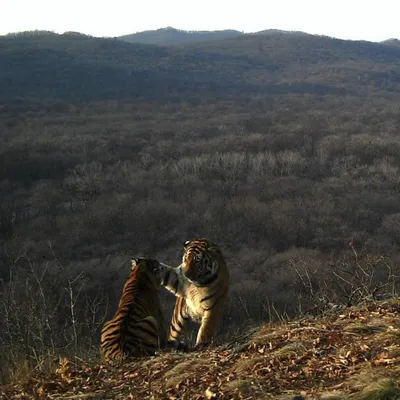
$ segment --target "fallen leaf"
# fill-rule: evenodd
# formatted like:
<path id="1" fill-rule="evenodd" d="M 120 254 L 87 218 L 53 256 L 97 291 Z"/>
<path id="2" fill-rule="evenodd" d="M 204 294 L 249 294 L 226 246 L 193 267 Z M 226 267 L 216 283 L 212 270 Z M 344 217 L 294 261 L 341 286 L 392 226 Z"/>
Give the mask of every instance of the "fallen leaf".
<path id="1" fill-rule="evenodd" d="M 214 392 L 209 388 L 207 388 L 205 392 L 205 395 L 207 399 L 213 399 L 217 398 L 217 394 Z"/>

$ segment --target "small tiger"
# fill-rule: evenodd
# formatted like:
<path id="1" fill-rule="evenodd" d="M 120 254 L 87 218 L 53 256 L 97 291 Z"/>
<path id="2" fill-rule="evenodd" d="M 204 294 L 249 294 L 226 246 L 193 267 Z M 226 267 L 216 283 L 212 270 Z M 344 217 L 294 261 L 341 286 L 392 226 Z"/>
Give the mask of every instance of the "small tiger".
<path id="1" fill-rule="evenodd" d="M 122 361 L 128 357 L 137 357 L 149 355 L 154 355 L 155 351 L 165 346 L 167 341 L 167 332 L 158 293 L 164 268 L 158 261 L 142 258 L 132 260 L 132 270 L 125 284 L 116 314 L 112 319 L 104 324 L 101 334 L 100 352 L 105 361 Z"/>
<path id="2" fill-rule="evenodd" d="M 228 294 L 229 282 L 229 272 L 223 256 L 218 246 L 207 239 L 198 239 L 185 242 L 182 264 L 176 268 L 165 266 L 165 274 L 162 278 L 161 285 L 165 286 L 170 292 L 174 293 L 177 297 L 170 328 L 169 340 L 177 341 L 183 333 L 189 319 L 200 324 L 195 347 L 201 347 L 209 344 L 216 333 L 218 324 L 221 319 L 224 304 Z"/>

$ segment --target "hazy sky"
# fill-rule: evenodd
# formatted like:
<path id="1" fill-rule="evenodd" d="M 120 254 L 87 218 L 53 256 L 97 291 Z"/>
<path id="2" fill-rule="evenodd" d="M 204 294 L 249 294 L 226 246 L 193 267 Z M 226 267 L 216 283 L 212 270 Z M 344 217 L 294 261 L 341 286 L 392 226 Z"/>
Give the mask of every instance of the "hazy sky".
<path id="1" fill-rule="evenodd" d="M 28 30 L 49 30 L 61 33 L 67 31 L 75 31 L 96 36 L 114 36 L 170 26 L 180 29 L 191 30 L 203 30 L 234 29 L 247 32 L 253 32 L 266 29 L 298 30 L 314 34 L 320 34 L 347 39 L 360 39 L 374 41 L 379 41 L 391 38 L 400 38 L 400 0 L 277 0 L 273 1 L 251 0 L 116 0 L 106 2 L 101 0 L 14 0 L 0 0 L 0 35 L 12 32 Z"/>

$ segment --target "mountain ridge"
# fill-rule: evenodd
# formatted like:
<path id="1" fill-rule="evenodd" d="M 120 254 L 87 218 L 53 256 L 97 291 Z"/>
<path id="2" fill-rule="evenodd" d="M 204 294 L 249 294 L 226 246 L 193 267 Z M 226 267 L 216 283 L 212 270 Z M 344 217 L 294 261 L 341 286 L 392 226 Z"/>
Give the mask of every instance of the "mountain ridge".
<path id="1" fill-rule="evenodd" d="M 400 49 L 396 46 L 361 41 L 357 42 L 312 35 L 280 34 L 254 34 L 174 46 L 161 46 L 153 44 L 129 43 L 113 38 L 97 38 L 75 33 L 58 34 L 36 31 L 33 35 L 25 34 L 0 37 L 2 79 L 0 83 L 0 101 L 8 101 L 17 99 L 60 100 L 69 102 L 116 99 L 135 101 L 142 100 L 179 101 L 203 97 L 230 98 L 234 95 L 252 94 L 271 95 L 290 93 L 331 94 L 358 93 L 368 87 L 376 91 L 400 91 L 400 73 L 397 68 L 400 57 Z"/>
<path id="2" fill-rule="evenodd" d="M 143 31 L 116 37 L 117 39 L 131 43 L 155 44 L 160 45 L 165 45 L 191 43 L 199 41 L 215 40 L 222 39 L 229 37 L 239 36 L 245 33 L 235 30 L 202 31 L 190 31 L 182 30 L 171 27 L 167 27 L 154 30 Z"/>
<path id="3" fill-rule="evenodd" d="M 326 37 L 341 40 L 338 38 L 321 34 L 313 34 L 301 31 L 286 30 L 271 28 L 259 31 L 249 32 L 240 31 L 235 29 L 207 30 L 187 30 L 175 28 L 171 26 L 161 28 L 139 31 L 122 35 L 112 36 L 95 36 L 75 31 L 66 31 L 62 33 L 57 33 L 54 31 L 35 29 L 26 31 L 12 32 L 0 36 L 7 37 L 39 35 L 45 34 L 50 35 L 67 35 L 82 36 L 105 39 L 115 39 L 125 41 L 129 43 L 139 43 L 165 45 L 189 43 L 194 43 L 200 41 L 218 40 L 231 37 L 258 35 L 287 35 L 310 36 L 315 36 Z M 393 44 L 397 45 L 400 39 L 392 37 L 381 41 L 372 41 L 360 39 L 348 40 L 356 42 L 359 41 L 372 43 L 389 44 Z"/>
<path id="4" fill-rule="evenodd" d="M 246 32 L 231 29 L 219 30 L 183 30 L 172 27 L 167 27 L 158 29 L 142 31 L 130 34 L 118 36 L 115 38 L 131 43 L 155 44 L 160 45 L 180 45 L 189 44 L 206 41 L 220 40 L 244 36 L 261 35 L 299 35 L 304 36 L 309 34 L 299 31 L 289 31 L 277 29 L 268 29 L 260 31 L 244 33 Z"/>

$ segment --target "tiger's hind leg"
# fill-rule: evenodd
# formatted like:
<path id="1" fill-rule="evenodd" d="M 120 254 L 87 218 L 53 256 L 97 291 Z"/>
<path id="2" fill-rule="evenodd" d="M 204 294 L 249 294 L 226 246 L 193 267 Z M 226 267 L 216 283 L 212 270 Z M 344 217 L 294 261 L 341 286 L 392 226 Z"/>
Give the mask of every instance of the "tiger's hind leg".
<path id="1" fill-rule="evenodd" d="M 148 316 L 130 325 L 129 328 L 130 334 L 126 340 L 125 347 L 129 354 L 134 357 L 147 356 L 153 356 L 160 347 L 160 334 L 157 320 L 152 316 Z"/>
<path id="2" fill-rule="evenodd" d="M 169 337 L 168 342 L 179 342 L 179 339 L 183 334 L 189 320 L 189 315 L 186 303 L 185 298 L 181 297 L 177 297 L 171 323 Z"/>

